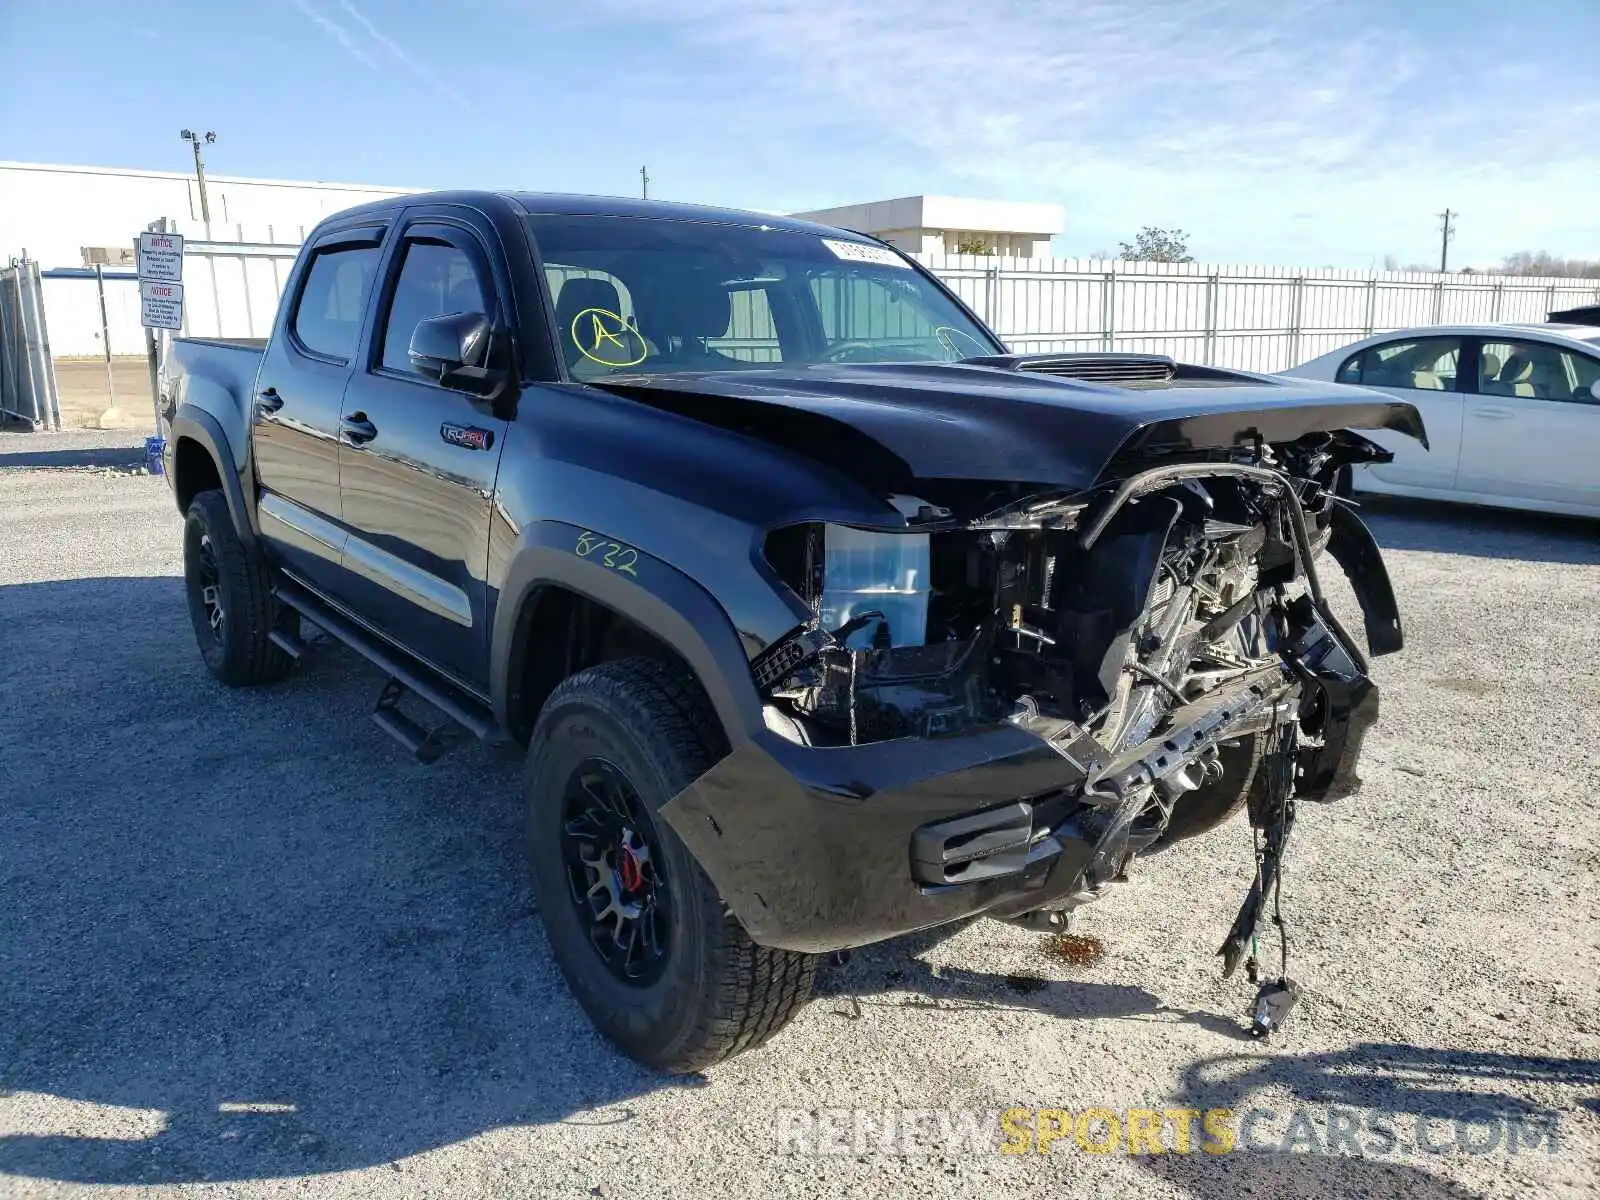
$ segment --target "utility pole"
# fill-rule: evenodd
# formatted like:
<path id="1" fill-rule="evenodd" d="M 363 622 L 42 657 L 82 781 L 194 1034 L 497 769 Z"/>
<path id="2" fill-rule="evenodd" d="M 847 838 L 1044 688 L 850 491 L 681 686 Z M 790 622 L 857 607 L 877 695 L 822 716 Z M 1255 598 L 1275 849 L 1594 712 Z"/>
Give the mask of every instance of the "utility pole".
<path id="1" fill-rule="evenodd" d="M 1440 272 L 1445 273 L 1448 269 L 1448 252 L 1449 244 L 1456 234 L 1453 225 L 1453 220 L 1461 215 L 1448 208 L 1438 215 L 1441 219 L 1441 247 Z"/>
<path id="2" fill-rule="evenodd" d="M 184 129 L 179 136 L 191 143 L 193 151 L 202 218 L 207 240 L 211 239 L 211 225 L 202 154 L 202 142 L 213 145 L 217 139 L 216 133 L 209 131 L 199 135 L 188 129 Z"/>
<path id="3" fill-rule="evenodd" d="M 642 198 L 648 199 L 649 176 L 647 166 L 641 166 L 640 170 L 641 182 Z"/>

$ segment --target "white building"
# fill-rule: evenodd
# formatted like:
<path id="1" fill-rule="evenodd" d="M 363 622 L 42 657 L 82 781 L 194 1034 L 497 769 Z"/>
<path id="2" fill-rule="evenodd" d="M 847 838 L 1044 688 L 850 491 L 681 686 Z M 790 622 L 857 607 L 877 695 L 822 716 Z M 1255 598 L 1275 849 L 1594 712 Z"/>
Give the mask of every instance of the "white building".
<path id="1" fill-rule="evenodd" d="M 192 240 L 206 237 L 194 173 L 0 161 L 0 262 L 24 251 L 45 269 L 44 298 L 51 350 L 59 358 L 142 353 L 145 346 L 130 252 L 138 234 L 159 218 Z M 876 235 L 911 253 L 956 252 L 959 246 L 977 244 L 997 254 L 1024 260 L 1050 256 L 1050 237 L 1064 226 L 1061 206 L 934 196 L 915 196 L 796 215 Z M 331 213 L 372 200 L 419 190 L 354 184 L 251 178 L 206 174 L 213 241 L 298 244 L 311 228 Z M 224 309 L 250 311 L 249 334 L 260 336 L 273 308 L 283 272 L 258 263 L 263 277 L 248 284 L 236 264 L 207 273 L 186 312 L 192 334 L 244 333 L 244 328 L 221 330 Z M 80 269 L 98 263 L 106 266 L 106 324 L 102 327 L 96 283 Z"/>
<path id="2" fill-rule="evenodd" d="M 799 217 L 876 236 L 909 253 L 956 253 L 961 246 L 982 245 L 989 253 L 1018 258 L 1049 258 L 1052 236 L 1064 230 L 1064 211 L 1061 205 L 921 195 L 792 214 Z"/>
<path id="3" fill-rule="evenodd" d="M 85 249 L 104 248 L 114 251 L 107 265 L 117 266 L 117 252 L 130 247 L 139 232 L 157 218 L 173 219 L 177 230 L 193 238 L 205 235 L 194 173 L 0 161 L 0 257 L 26 252 L 46 268 L 91 266 Z M 1061 205 L 920 195 L 795 214 L 800 217 L 875 235 L 911 253 L 956 252 L 959 245 L 979 244 L 999 255 L 1022 258 L 1049 257 L 1051 237 L 1065 227 Z M 378 198 L 419 190 L 354 184 L 253 178 L 207 174 L 207 192 L 214 240 L 295 243 L 327 214 Z"/>
<path id="4" fill-rule="evenodd" d="M 194 173 L 9 162 L 0 162 L 0 259 L 25 251 L 45 268 L 86 266 L 86 248 L 105 248 L 114 251 L 108 265 L 117 265 L 115 252 L 132 246 L 138 233 L 158 218 L 175 219 L 177 230 L 192 238 L 205 235 Z M 414 190 L 353 184 L 247 178 L 207 174 L 207 195 L 215 240 L 295 243 L 324 216 L 361 203 Z"/>

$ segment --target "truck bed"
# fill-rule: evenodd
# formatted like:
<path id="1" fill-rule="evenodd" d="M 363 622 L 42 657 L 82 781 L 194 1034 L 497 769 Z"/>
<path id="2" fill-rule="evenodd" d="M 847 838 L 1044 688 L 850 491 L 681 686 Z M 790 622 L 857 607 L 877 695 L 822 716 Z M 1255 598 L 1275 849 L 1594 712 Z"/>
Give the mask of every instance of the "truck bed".
<path id="1" fill-rule="evenodd" d="M 172 424 L 180 405 L 190 405 L 193 412 L 206 414 L 215 425 L 214 436 L 226 441 L 236 463 L 245 460 L 249 404 L 266 344 L 266 338 L 212 338 L 174 337 L 162 355 L 158 371 L 160 431 L 165 443 L 164 456 L 170 455 L 170 444 L 174 435 Z"/>

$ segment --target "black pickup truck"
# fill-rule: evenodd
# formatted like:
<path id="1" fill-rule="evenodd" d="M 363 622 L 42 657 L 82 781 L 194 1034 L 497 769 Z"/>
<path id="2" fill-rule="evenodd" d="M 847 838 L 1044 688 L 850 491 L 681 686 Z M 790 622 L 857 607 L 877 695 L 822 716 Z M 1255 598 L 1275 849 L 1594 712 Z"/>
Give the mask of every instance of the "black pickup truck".
<path id="1" fill-rule="evenodd" d="M 1013 355 L 939 279 L 867 236 L 767 215 L 639 201 L 474 192 L 399 197 L 328 218 L 304 245 L 265 346 L 178 339 L 161 380 L 166 469 L 182 513 L 188 605 L 205 663 L 226 684 L 279 680 L 305 651 L 303 620 L 362 653 L 386 674 L 374 718 L 425 762 L 465 734 L 526 745 L 527 850 L 552 949 L 578 999 L 603 1032 L 643 1063 L 691 1071 L 766 1039 L 805 1003 L 818 955 L 981 914 L 1053 931 L 1131 866 L 1245 809 L 1264 839 L 1256 880 L 1222 949 L 1230 971 L 1252 935 L 1298 801 L 1348 794 L 1362 735 L 1378 711 L 1364 656 L 1324 600 L 1318 565 L 1336 561 L 1352 580 L 1373 654 L 1400 646 L 1400 621 L 1377 547 L 1336 487 L 1345 466 L 1387 457 L 1356 429 L 1381 427 L 1424 437 L 1415 409 L 1371 392 L 1191 366 L 1153 355 Z"/>

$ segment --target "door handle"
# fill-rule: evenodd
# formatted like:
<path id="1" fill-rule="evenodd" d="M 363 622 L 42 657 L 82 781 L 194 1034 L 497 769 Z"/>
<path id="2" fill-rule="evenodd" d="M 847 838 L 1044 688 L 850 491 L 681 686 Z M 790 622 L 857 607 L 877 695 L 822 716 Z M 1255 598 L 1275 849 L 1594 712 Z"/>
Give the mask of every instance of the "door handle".
<path id="1" fill-rule="evenodd" d="M 274 388 L 269 387 L 258 392 L 256 402 L 258 411 L 265 416 L 278 412 L 284 405 L 284 399 Z"/>
<path id="2" fill-rule="evenodd" d="M 1498 408 L 1479 407 L 1471 410 L 1471 415 L 1480 418 L 1494 420 L 1502 420 L 1510 418 L 1512 414 L 1509 410 Z"/>
<path id="3" fill-rule="evenodd" d="M 359 445 L 369 442 L 375 438 L 378 431 L 375 425 L 362 412 L 356 412 L 341 420 L 340 427 L 342 437 L 350 444 Z"/>

